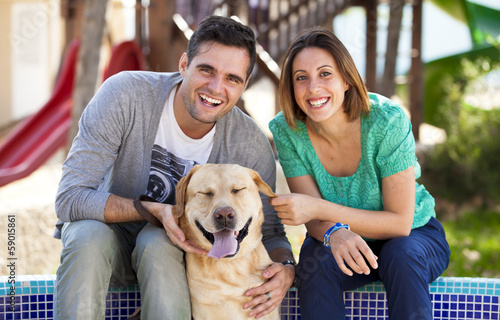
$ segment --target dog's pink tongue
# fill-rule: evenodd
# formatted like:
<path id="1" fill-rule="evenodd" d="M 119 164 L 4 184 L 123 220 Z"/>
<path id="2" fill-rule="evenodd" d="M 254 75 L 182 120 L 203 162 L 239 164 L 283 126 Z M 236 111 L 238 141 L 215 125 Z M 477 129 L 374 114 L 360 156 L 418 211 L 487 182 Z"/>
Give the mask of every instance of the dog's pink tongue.
<path id="1" fill-rule="evenodd" d="M 236 253 L 237 247 L 237 241 L 234 236 L 234 231 L 228 230 L 224 230 L 214 234 L 214 243 L 211 249 L 208 254 L 209 257 L 213 257 L 219 259 L 224 257 L 228 255 L 232 255 Z"/>

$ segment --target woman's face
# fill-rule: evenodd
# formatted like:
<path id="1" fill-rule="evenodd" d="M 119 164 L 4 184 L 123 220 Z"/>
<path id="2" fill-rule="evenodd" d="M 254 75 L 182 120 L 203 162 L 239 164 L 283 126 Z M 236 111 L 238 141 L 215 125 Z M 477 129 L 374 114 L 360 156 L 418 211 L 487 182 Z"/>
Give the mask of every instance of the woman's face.
<path id="1" fill-rule="evenodd" d="M 349 87 L 339 71 L 337 64 L 332 55 L 324 49 L 313 47 L 308 47 L 299 52 L 295 57 L 292 63 L 292 79 L 295 100 L 300 108 L 312 121 L 317 123 L 325 121 L 335 117 L 343 116 L 343 111 L 344 93 Z"/>

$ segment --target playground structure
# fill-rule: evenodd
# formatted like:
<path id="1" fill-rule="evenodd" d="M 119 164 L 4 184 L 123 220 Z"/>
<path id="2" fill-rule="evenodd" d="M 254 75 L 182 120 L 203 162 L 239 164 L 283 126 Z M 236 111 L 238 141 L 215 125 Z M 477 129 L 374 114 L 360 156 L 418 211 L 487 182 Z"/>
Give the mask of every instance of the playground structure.
<path id="1" fill-rule="evenodd" d="M 74 41 L 69 46 L 61 66 L 61 70 L 51 97 L 45 105 L 35 114 L 22 121 L 6 138 L 0 148 L 0 187 L 27 176 L 48 160 L 57 150 L 66 145 L 71 119 L 73 85 L 78 57 L 78 42 Z M 440 83 L 447 74 L 452 74 L 460 68 L 461 58 L 473 59 L 480 56 L 485 56 L 497 61 L 500 61 L 500 50 L 486 41 L 485 33 L 497 38 L 500 33 L 500 11 L 467 1 L 431 0 L 438 6 L 455 18 L 469 25 L 473 47 L 470 51 L 425 63 L 424 98 L 424 122 L 439 126 L 434 119 L 445 91 Z M 116 73 L 125 70 L 146 70 L 145 58 L 138 43 L 133 41 L 126 41 L 115 47 L 103 76 L 103 80 Z M 277 52 L 274 57 L 267 55 L 265 59 L 259 54 L 258 63 L 261 72 L 269 77 L 277 85 L 279 71 L 271 71 L 270 64 L 277 66 L 276 61 L 280 60 Z M 332 17 L 350 4 L 355 5 L 356 1 L 339 1 L 343 5 L 339 5 L 334 1 L 328 1 Z M 277 28 L 284 23 L 283 17 L 279 15 L 278 20 L 269 22 L 269 28 Z M 374 56 L 368 45 L 371 42 L 367 40 L 367 59 Z M 291 13 L 298 12 L 301 7 L 289 7 Z M 170 33 L 186 32 L 179 27 Z M 278 38 L 279 48 L 286 38 Z M 369 5 L 365 3 L 367 7 L 367 19 L 372 16 L 368 10 Z M 269 39 L 263 39 L 266 44 L 272 47 Z M 258 16 L 257 21 L 262 20 L 262 15 Z M 321 13 L 316 4 L 315 10 Z M 324 17 L 330 24 L 331 19 Z M 264 37 L 261 31 L 259 38 Z M 170 46 L 178 47 L 178 44 Z"/>
<path id="2" fill-rule="evenodd" d="M 61 65 L 61 70 L 51 97 L 47 102 L 38 112 L 22 121 L 6 138 L 0 148 L 0 187 L 29 175 L 45 162 L 58 150 L 66 145 L 69 130 L 71 123 L 72 95 L 76 70 L 79 45 L 79 40 L 74 40 L 69 47 Z M 140 48 L 134 41 L 124 41 L 113 48 L 110 60 L 104 72 L 103 81 L 120 71 L 129 70 L 145 70 L 145 62 Z"/>

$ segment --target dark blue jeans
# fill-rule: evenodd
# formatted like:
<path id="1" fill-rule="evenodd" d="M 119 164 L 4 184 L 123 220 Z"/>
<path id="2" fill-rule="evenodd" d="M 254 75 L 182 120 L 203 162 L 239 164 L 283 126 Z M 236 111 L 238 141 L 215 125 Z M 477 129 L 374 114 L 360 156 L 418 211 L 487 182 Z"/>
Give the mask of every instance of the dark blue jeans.
<path id="1" fill-rule="evenodd" d="M 404 319 L 409 320 L 432 319 L 432 305 L 429 292 L 429 284 L 442 274 L 447 267 L 449 262 L 450 252 L 443 227 L 437 219 L 432 218 L 425 226 L 412 230 L 409 236 L 390 239 L 367 242 L 374 254 L 378 256 L 378 269 L 372 269 L 368 275 L 354 273 L 353 277 L 344 274 L 339 268 L 329 248 L 325 248 L 322 243 L 308 236 L 302 245 L 297 273 L 299 300 L 302 319 L 345 319 L 344 291 L 354 289 L 377 280 L 381 280 L 385 287 L 387 293 L 389 318 L 396 320 Z"/>

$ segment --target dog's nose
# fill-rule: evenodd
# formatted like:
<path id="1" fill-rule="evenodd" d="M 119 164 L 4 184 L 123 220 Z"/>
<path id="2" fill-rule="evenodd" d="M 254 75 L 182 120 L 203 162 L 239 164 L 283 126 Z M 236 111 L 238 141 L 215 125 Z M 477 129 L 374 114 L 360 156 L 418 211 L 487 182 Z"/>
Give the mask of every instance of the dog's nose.
<path id="1" fill-rule="evenodd" d="M 222 225 L 225 226 L 229 227 L 232 222 L 233 222 L 235 215 L 233 208 L 229 207 L 218 207 L 214 212 L 214 217 L 217 222 Z"/>

